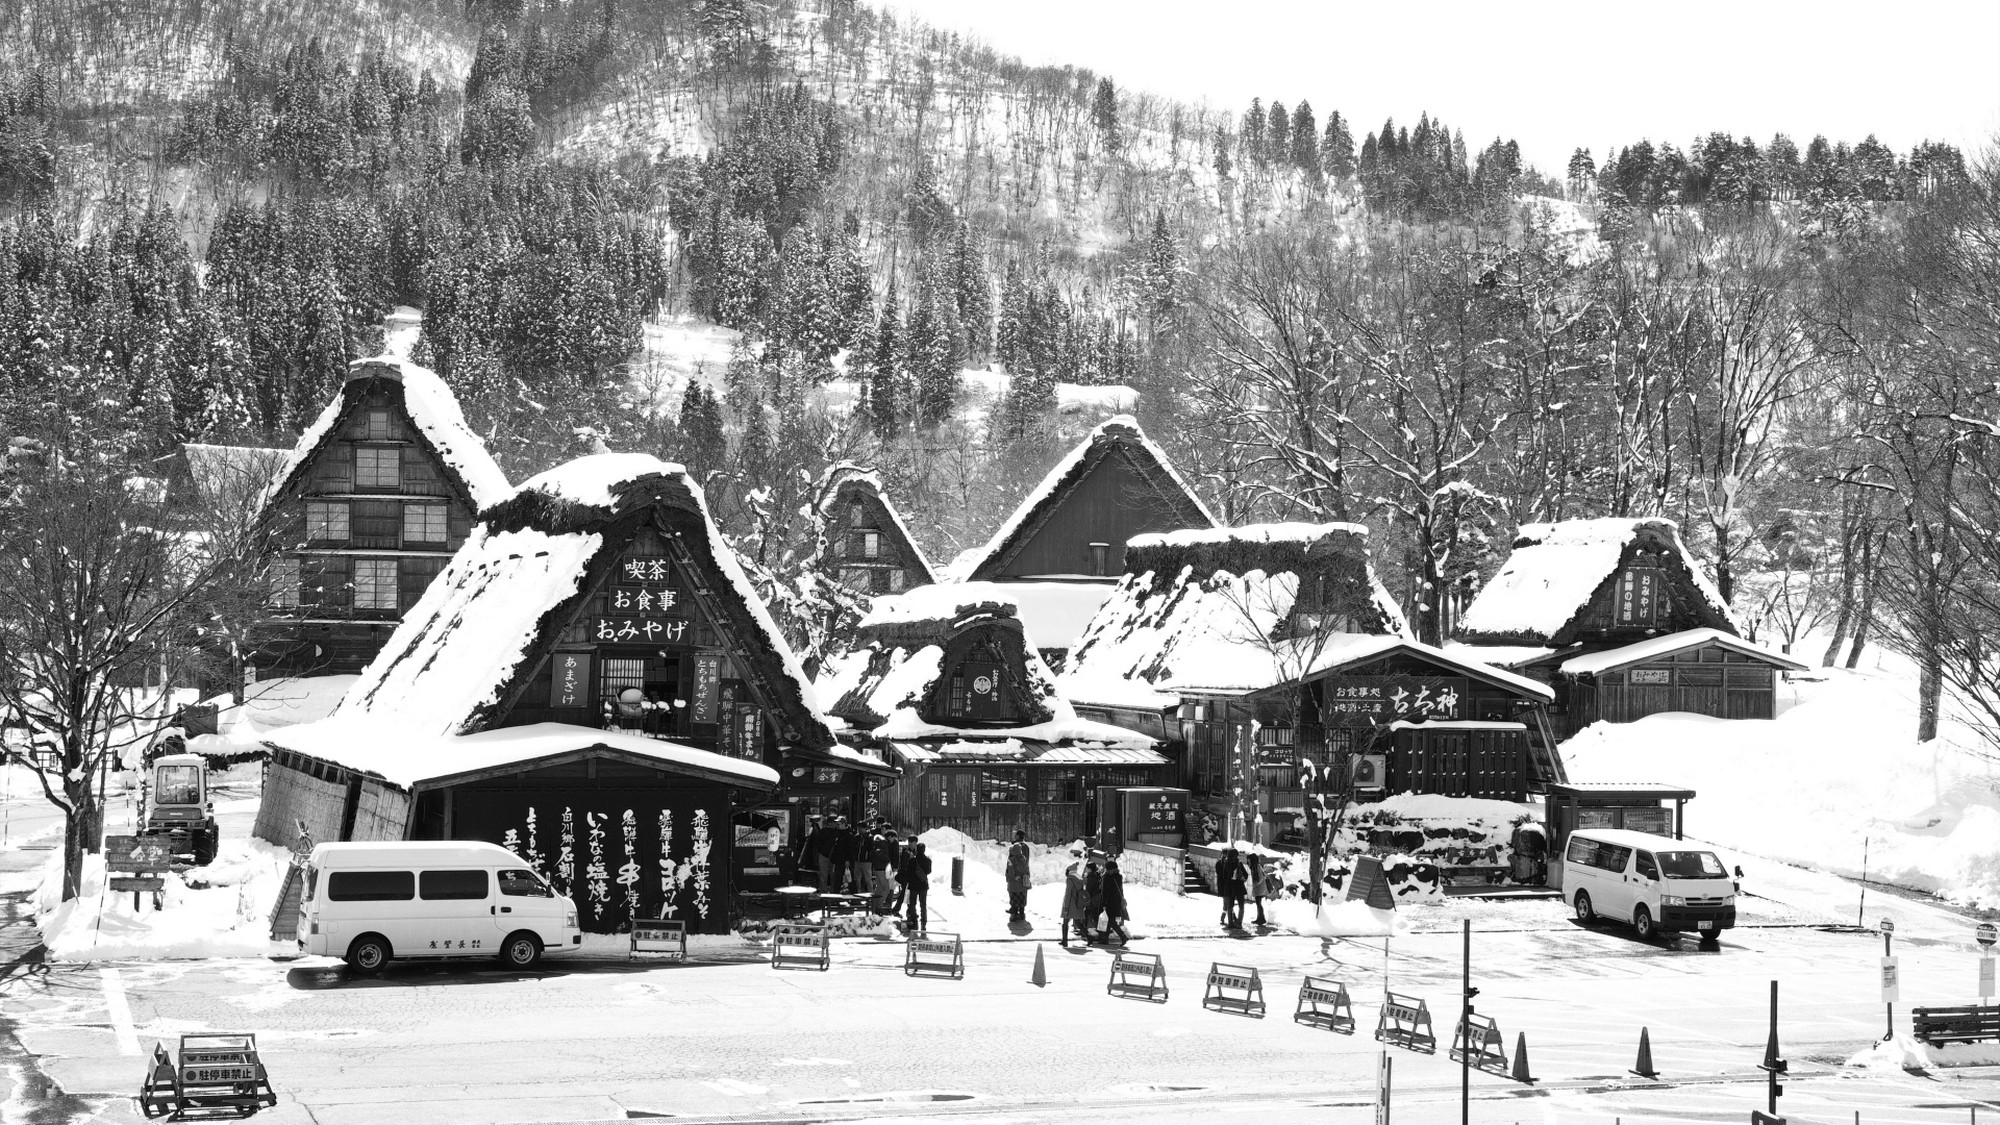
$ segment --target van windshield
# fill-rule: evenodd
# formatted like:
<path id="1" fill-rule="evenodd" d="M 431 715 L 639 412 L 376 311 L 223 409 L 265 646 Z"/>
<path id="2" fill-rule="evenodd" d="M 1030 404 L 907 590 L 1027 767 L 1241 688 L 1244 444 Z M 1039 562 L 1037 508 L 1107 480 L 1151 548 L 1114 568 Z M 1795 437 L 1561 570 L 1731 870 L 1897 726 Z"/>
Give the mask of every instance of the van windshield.
<path id="1" fill-rule="evenodd" d="M 1667 878 L 1688 879 L 1722 878 L 1727 876 L 1727 871 L 1717 856 L 1712 853 L 1703 851 L 1675 851 L 1658 853 L 1658 860 L 1663 873 Z"/>

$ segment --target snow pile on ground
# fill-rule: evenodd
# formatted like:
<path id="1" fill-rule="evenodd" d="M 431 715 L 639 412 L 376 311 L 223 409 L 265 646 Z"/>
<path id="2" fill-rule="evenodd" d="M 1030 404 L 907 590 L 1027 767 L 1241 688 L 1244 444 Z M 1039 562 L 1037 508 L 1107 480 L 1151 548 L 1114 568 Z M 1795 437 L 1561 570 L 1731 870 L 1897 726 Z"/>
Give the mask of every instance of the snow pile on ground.
<path id="1" fill-rule="evenodd" d="M 1898 1035 L 1892 1040 L 1878 1043 L 1848 1058 L 1844 1065 L 1869 1070 L 1924 1070 L 1943 1067 L 2000 1065 L 2000 1043 L 1957 1043 L 1940 1046 L 1927 1044 L 1905 1035 Z"/>
<path id="2" fill-rule="evenodd" d="M 161 910 L 153 910 L 150 895 L 141 894 L 141 909 L 134 911 L 132 894 L 107 890 L 103 856 L 87 856 L 79 897 L 61 903 L 61 859 L 59 851 L 47 863 L 35 901 L 38 925 L 51 960 L 81 962 L 136 958 L 264 957 L 271 951 L 267 923 L 290 855 L 264 841 L 239 837 L 223 839 L 215 863 L 180 874 L 166 874 Z"/>
<path id="3" fill-rule="evenodd" d="M 1774 720 L 1725 720 L 1683 713 L 1658 714 L 1630 724 L 1595 723 L 1563 744 L 1562 751 L 1572 780 L 1670 783 L 1691 788 L 1700 795 L 1688 805 L 1686 831 L 1695 839 L 1850 877 L 1862 875 L 1866 843 L 1866 876 L 1978 908 L 2000 908 L 2000 776 L 1965 749 L 1974 737 L 1948 726 L 1943 736 L 1928 744 L 1915 743 L 1914 678 L 1880 672 L 1827 670 L 1823 681 L 1795 683 L 1800 701 Z"/>
<path id="4" fill-rule="evenodd" d="M 1410 927 L 1405 915 L 1397 910 L 1382 910 L 1370 907 L 1364 901 L 1338 900 L 1329 895 L 1327 900 L 1317 905 L 1301 898 L 1286 898 L 1265 903 L 1267 916 L 1281 927 L 1306 935 L 1325 937 L 1394 937 L 1408 935 Z"/>

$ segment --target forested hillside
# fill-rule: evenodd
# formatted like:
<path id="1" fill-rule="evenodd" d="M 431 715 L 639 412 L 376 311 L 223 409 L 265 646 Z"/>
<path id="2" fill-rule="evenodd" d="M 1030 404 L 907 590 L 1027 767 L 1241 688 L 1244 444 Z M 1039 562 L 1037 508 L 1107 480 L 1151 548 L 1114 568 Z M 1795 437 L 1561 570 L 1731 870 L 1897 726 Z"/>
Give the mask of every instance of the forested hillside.
<path id="1" fill-rule="evenodd" d="M 1076 387 L 1129 386 L 1142 421 L 1229 519 L 1354 519 L 1376 528 L 1378 561 L 1425 639 L 1441 639 L 1522 522 L 1579 516 L 1665 514 L 1681 521 L 1742 618 L 1778 646 L 1812 630 L 1903 644 L 1938 683 L 2000 699 L 1979 630 L 1998 620 L 2000 441 L 2000 185 L 1990 164 L 1920 138 L 1644 138 L 1537 171 L 1508 138 L 1464 137 L 1440 105 L 1377 124 L 1344 118 L 1338 97 L 1220 109 L 1151 97 L 1083 67 L 1027 67 L 961 36 L 897 22 L 852 0 L 374 0 L 370 3 L 29 0 L 0 15 L 0 430 L 142 462 L 189 441 L 286 444 L 331 394 L 347 361 L 381 348 L 383 315 L 404 304 L 424 312 L 415 358 L 439 370 L 516 479 L 596 445 L 667 454 L 707 474 L 711 503 L 777 592 L 812 552 L 805 502 L 822 471 L 843 459 L 875 464 L 934 557 L 978 544 L 1103 400 Z"/>

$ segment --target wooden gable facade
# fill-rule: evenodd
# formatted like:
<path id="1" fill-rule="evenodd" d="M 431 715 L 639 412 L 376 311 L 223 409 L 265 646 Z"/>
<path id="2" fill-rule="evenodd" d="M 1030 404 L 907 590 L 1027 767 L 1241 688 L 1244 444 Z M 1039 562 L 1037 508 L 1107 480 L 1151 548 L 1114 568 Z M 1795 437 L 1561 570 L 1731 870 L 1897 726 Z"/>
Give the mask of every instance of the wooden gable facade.
<path id="1" fill-rule="evenodd" d="M 835 470 L 823 488 L 819 508 L 822 538 L 818 563 L 822 571 L 855 592 L 873 595 L 897 593 L 936 582 L 932 569 L 872 473 L 846 466 Z"/>
<path id="2" fill-rule="evenodd" d="M 403 364 L 364 361 L 355 365 L 336 403 L 306 437 L 271 492 L 260 518 L 270 552 L 268 612 L 251 662 L 261 677 L 357 673 L 370 662 L 468 535 L 482 499 L 490 499 L 499 471 L 470 434 L 446 455 L 417 422 L 405 393 Z"/>
<path id="3" fill-rule="evenodd" d="M 1217 521 L 1129 417 L 1122 416 L 1103 423 L 1049 475 L 987 546 L 966 579 L 1003 581 L 1049 577 L 1115 578 L 1123 572 L 1126 543 L 1134 536 L 1147 533 L 1218 526 Z"/>

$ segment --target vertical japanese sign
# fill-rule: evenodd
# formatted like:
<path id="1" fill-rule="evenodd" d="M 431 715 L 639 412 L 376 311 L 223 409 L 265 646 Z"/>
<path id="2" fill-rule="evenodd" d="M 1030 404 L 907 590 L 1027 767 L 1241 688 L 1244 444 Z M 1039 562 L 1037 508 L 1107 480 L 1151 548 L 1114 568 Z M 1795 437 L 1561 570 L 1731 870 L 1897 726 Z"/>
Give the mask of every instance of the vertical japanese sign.
<path id="1" fill-rule="evenodd" d="M 588 706 L 591 654 L 559 652 L 553 656 L 554 663 L 549 704 L 550 708 L 580 708 Z"/>
<path id="2" fill-rule="evenodd" d="M 717 722 L 720 678 L 720 656 L 716 654 L 698 654 L 694 662 L 694 685 L 691 722 L 704 724 Z"/>
<path id="3" fill-rule="evenodd" d="M 1617 594 L 1615 614 L 1616 623 L 1622 625 L 1651 625 L 1655 622 L 1658 573 L 1651 570 L 1626 569 L 1620 572 Z"/>

